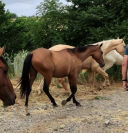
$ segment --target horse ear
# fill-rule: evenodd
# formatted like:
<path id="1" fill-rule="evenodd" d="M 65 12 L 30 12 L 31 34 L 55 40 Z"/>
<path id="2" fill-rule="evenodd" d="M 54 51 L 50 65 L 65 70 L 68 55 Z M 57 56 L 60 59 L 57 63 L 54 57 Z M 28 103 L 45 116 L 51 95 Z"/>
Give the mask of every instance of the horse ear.
<path id="1" fill-rule="evenodd" d="M 0 55 L 1 57 L 4 52 L 6 47 L 4 45 L 0 50 Z"/>
<path id="2" fill-rule="evenodd" d="M 124 36 L 122 40 L 123 40 L 124 42 L 125 38 Z"/>
<path id="3" fill-rule="evenodd" d="M 103 43 L 102 44 L 101 42 L 100 47 L 102 47 Z"/>

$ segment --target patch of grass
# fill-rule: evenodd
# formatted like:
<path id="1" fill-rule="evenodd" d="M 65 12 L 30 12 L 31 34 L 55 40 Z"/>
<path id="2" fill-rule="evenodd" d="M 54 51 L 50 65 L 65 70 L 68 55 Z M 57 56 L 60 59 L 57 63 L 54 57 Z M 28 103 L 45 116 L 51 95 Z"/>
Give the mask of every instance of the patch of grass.
<path id="1" fill-rule="evenodd" d="M 57 88 L 61 89 L 59 88 L 64 88 L 57 83 L 56 87 L 57 85 Z"/>
<path id="2" fill-rule="evenodd" d="M 110 98 L 102 96 L 97 96 L 95 97 L 94 98 L 94 99 L 99 100 L 110 100 Z"/>

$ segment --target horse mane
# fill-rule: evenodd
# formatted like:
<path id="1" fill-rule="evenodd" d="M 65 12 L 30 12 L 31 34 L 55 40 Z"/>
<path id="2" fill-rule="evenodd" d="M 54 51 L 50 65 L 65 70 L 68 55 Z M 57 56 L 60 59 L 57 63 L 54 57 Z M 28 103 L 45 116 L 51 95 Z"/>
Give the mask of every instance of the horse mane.
<path id="1" fill-rule="evenodd" d="M 70 54 L 70 52 L 75 53 L 75 49 L 77 48 L 67 48 L 67 50 Z"/>
<path id="2" fill-rule="evenodd" d="M 103 43 L 102 48 L 103 49 L 105 49 L 109 47 L 111 43 L 111 42 L 115 40 L 115 41 L 118 40 L 122 40 L 118 38 L 116 39 L 105 40 L 92 44 L 93 45 L 97 45 L 95 44 L 101 45 L 99 44 Z"/>
<path id="3" fill-rule="evenodd" d="M 1 56 L 0 55 L 0 59 L 7 67 L 8 69 L 9 67 L 5 59 Z"/>
<path id="4" fill-rule="evenodd" d="M 94 45 L 85 45 L 87 46 L 83 46 L 77 47 L 78 52 L 80 52 L 81 53 L 86 51 L 88 47 L 92 46 Z"/>
<path id="5" fill-rule="evenodd" d="M 110 39 L 112 40 L 106 40 L 101 42 L 100 44 L 103 43 L 103 45 L 102 49 L 105 49 L 109 47 L 111 43 L 114 39 Z M 98 42 L 98 44 L 99 44 L 99 43 Z"/>
<path id="6" fill-rule="evenodd" d="M 81 46 L 73 48 L 67 48 L 68 52 L 70 52 L 75 53 L 76 49 L 79 53 L 81 53 L 86 51 L 88 47 L 92 46 L 94 45 L 88 45 L 84 46 Z"/>
<path id="7" fill-rule="evenodd" d="M 92 44 L 93 45 L 97 45 L 95 44 L 101 45 L 99 44 L 103 43 L 102 48 L 103 49 L 104 49 L 108 48 L 111 43 L 112 40 L 115 40 L 113 39 L 109 39 L 111 40 L 105 40 Z"/>

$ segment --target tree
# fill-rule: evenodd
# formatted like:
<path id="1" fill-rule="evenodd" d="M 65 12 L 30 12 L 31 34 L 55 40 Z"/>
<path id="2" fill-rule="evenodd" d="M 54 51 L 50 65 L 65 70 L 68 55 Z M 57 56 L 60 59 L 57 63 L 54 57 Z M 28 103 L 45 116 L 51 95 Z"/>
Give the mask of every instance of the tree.
<path id="1" fill-rule="evenodd" d="M 32 27 L 36 21 L 35 18 L 28 17 L 19 17 L 14 20 L 13 18 L 12 20 L 12 15 L 15 16 L 17 15 L 9 12 L 10 11 L 5 11 L 4 7 L 5 5 L 4 3 L 0 2 L 0 33 L 0 47 L 3 47 L 1 46 L 6 45 L 6 51 L 9 55 L 10 54 L 13 52 L 13 54 L 19 53 L 18 52 L 23 49 L 28 49 L 30 50 L 36 48 L 33 44 L 32 46 L 32 35 L 31 31 Z"/>
<path id="2" fill-rule="evenodd" d="M 31 30 L 32 27 L 36 21 L 35 18 L 27 17 L 29 18 L 25 17 L 18 17 L 16 20 L 12 21 L 6 26 L 4 27 L 4 31 L 6 32 L 5 36 L 7 39 L 5 43 L 7 46 L 6 50 L 9 54 L 10 53 L 13 51 L 14 54 L 19 52 L 20 50 L 25 49 L 31 50 L 32 49 L 37 48 L 35 44 L 35 47 L 32 43 L 32 35 L 33 37 Z"/>
<path id="3" fill-rule="evenodd" d="M 80 0 L 82 1 L 76 0 L 67 0 L 73 4 L 68 8 L 69 16 L 69 21 L 68 26 L 69 32 L 69 36 L 72 36 L 70 31 L 72 31 L 75 33 L 76 33 L 70 42 L 77 42 L 81 44 L 87 43 L 93 43 L 102 40 L 113 38 L 128 36 L 127 19 L 127 14 L 128 10 L 126 6 L 128 3 L 128 1 L 122 0 L 106 0 L 108 1 L 100 0 L 92 0 L 94 1 L 86 0 Z"/>
<path id="4" fill-rule="evenodd" d="M 48 48 L 56 44 L 61 43 L 65 43 L 65 31 L 67 27 L 66 28 L 67 21 L 66 14 L 66 10 L 65 6 L 61 3 L 58 2 L 58 0 L 43 0 L 45 1 L 39 4 L 41 5 L 37 6 L 37 13 L 40 17 L 38 21 L 38 31 L 36 32 L 38 39 L 37 37 L 35 42 L 38 42 L 38 45 L 41 46 Z"/>
<path id="5" fill-rule="evenodd" d="M 15 13 L 11 13 L 11 18 L 14 19 L 18 17 Z"/>
<path id="6" fill-rule="evenodd" d="M 0 1 L 0 46 L 1 48 L 4 44 L 5 45 L 6 40 L 7 40 L 5 36 L 6 32 L 4 29 L 6 26 L 7 25 L 9 24 L 10 20 L 10 18 L 11 16 L 9 11 L 5 11 L 4 6 L 5 8 L 5 4 Z"/>
<path id="7" fill-rule="evenodd" d="M 1 2 L 3 1 L 0 1 L 0 27 L 1 27 L 5 24 L 7 24 L 11 16 L 10 12 L 7 10 L 6 12 L 4 7 L 6 6 L 5 5 L 5 4 Z"/>

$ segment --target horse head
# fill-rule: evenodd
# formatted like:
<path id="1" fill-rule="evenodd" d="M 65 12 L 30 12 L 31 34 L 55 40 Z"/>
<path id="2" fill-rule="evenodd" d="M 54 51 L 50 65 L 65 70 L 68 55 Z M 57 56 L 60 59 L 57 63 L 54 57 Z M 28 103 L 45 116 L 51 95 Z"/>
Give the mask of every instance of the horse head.
<path id="1" fill-rule="evenodd" d="M 104 65 L 103 54 L 103 53 L 101 49 L 101 48 L 103 44 L 102 42 L 100 45 L 94 45 L 95 49 L 95 50 L 92 55 L 92 57 L 98 64 L 99 62 L 100 67 L 104 67 L 105 63 Z"/>
<path id="2" fill-rule="evenodd" d="M 16 96 L 14 92 L 14 90 L 9 78 L 8 73 L 8 66 L 6 62 L 2 56 L 3 52 L 4 54 L 5 48 L 6 47 L 2 47 L 0 50 L 0 98 L 3 102 L 4 107 L 5 106 L 9 106 L 14 104 L 15 102 Z"/>
<path id="3" fill-rule="evenodd" d="M 116 48 L 115 50 L 120 54 L 123 56 L 124 56 L 124 52 L 126 47 L 126 45 L 124 41 L 124 37 L 123 39 L 120 39 L 120 43 Z"/>

